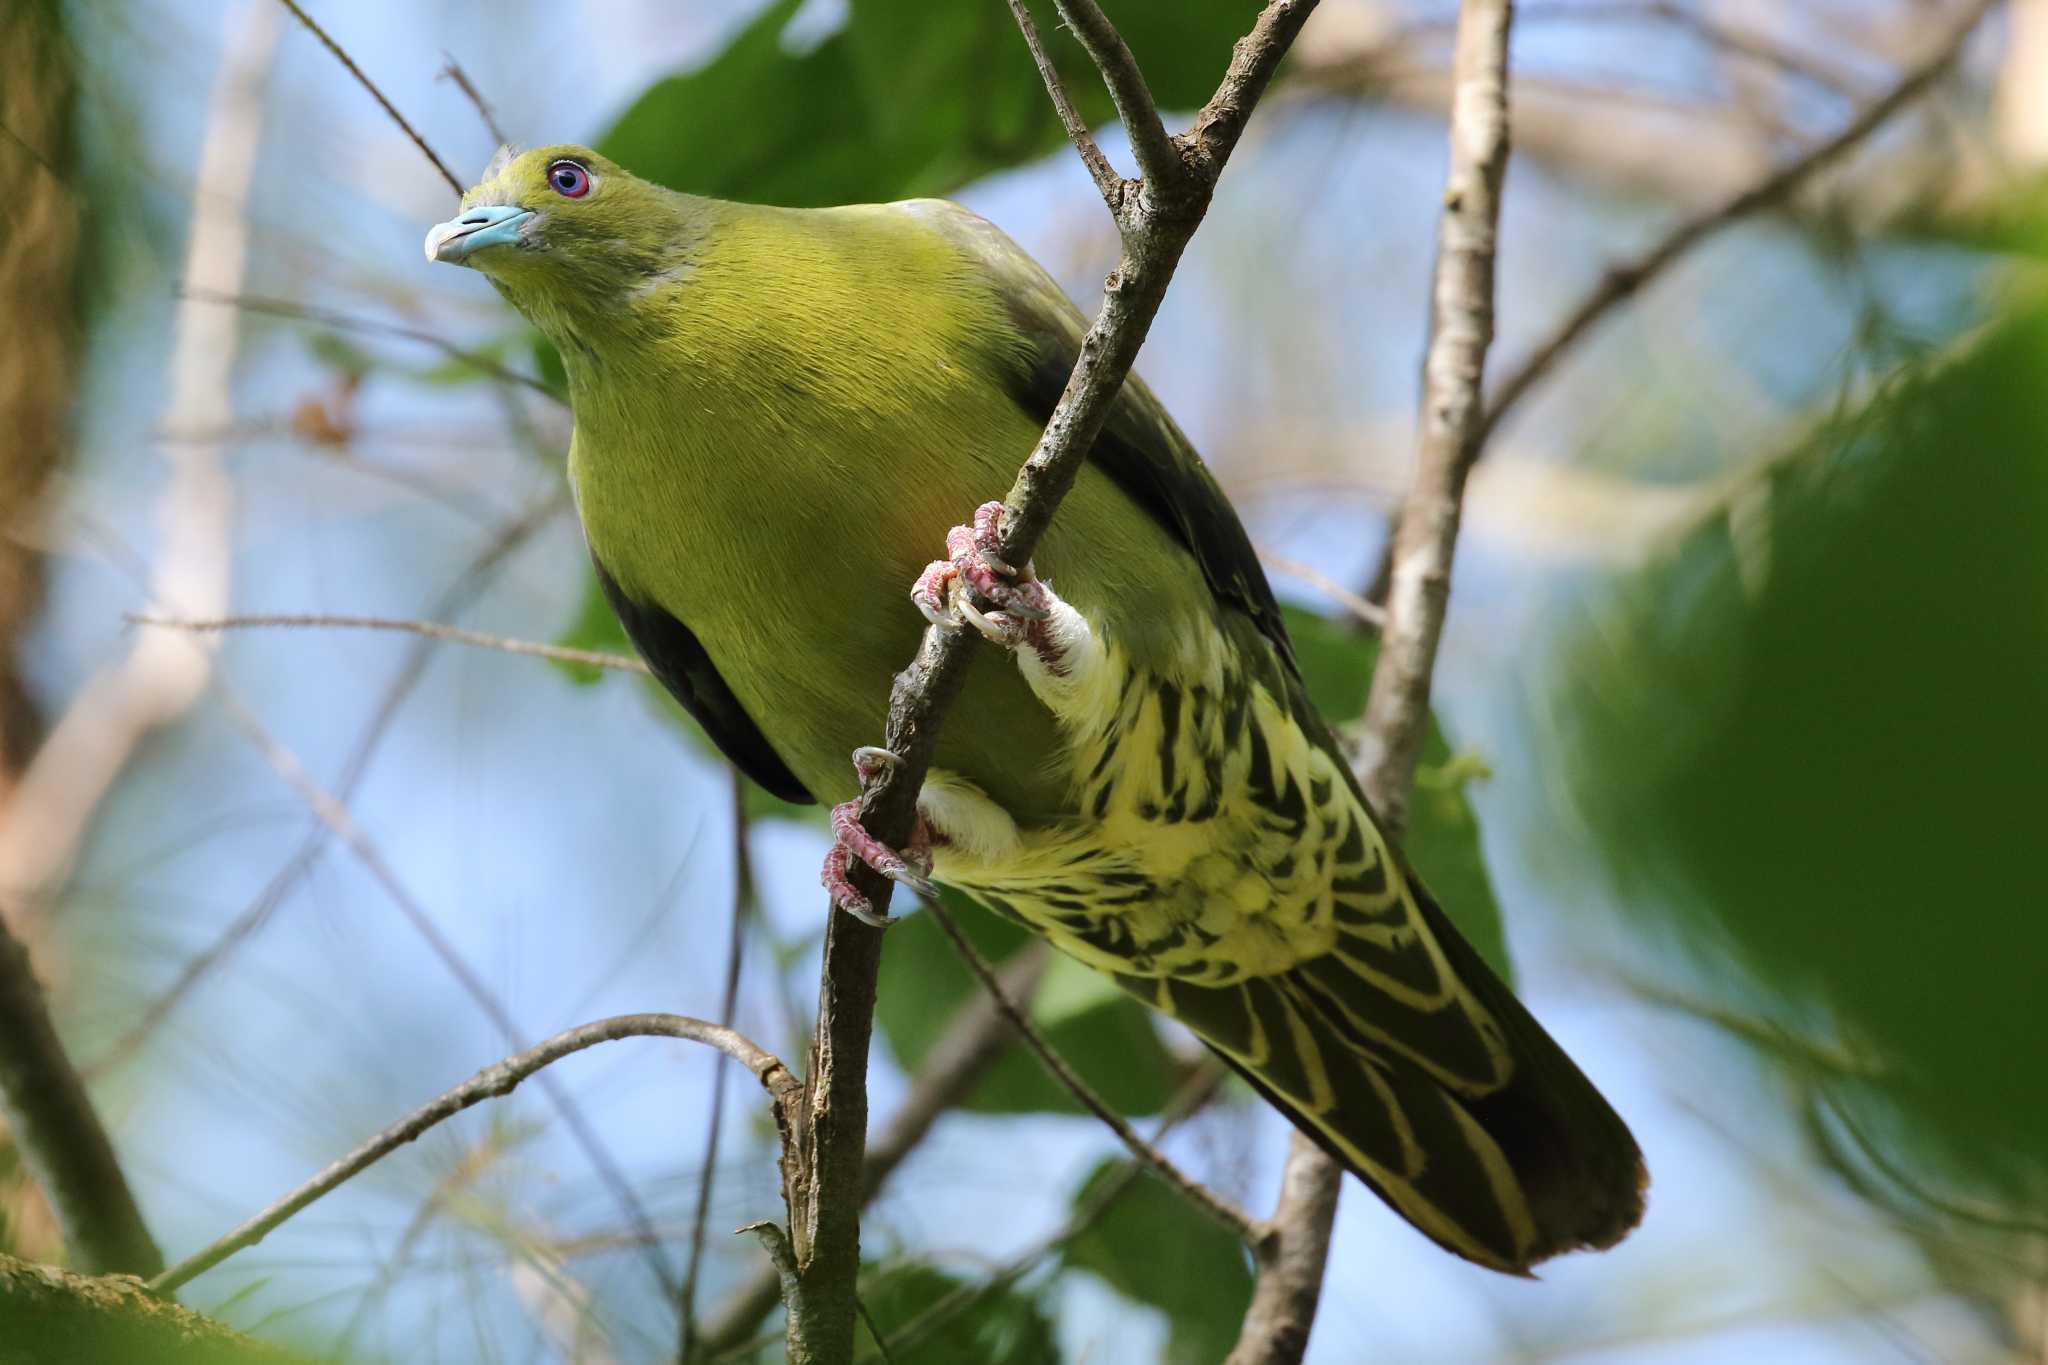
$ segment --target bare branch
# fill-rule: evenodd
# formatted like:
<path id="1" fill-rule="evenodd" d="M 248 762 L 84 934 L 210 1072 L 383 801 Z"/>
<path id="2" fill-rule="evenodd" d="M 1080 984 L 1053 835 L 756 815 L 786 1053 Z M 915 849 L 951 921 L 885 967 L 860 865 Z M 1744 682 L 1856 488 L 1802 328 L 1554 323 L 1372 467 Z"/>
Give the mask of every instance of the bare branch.
<path id="1" fill-rule="evenodd" d="M 877 1196 L 888 1177 L 925 1138 L 939 1117 L 965 1101 L 1012 1042 L 1010 1027 L 987 994 L 975 994 L 953 1015 L 913 1080 L 909 1095 L 867 1149 L 861 1197 L 863 1207 Z M 723 1356 L 745 1345 L 780 1299 L 780 1278 L 771 1266 L 730 1293 L 699 1334 L 698 1343 L 704 1351 Z M 1041 982 L 1050 950 L 1042 943 L 1033 943 L 1006 965 L 998 977 L 1005 995 L 1028 1005 Z"/>
<path id="2" fill-rule="evenodd" d="M 506 637 L 435 622 L 404 619 L 327 614 L 258 614 L 206 619 L 191 619 L 131 612 L 124 617 L 131 624 L 200 633 L 258 628 L 361 629 L 397 632 L 489 650 L 611 670 L 649 674 L 648 665 L 638 657 Z"/>
<path id="3" fill-rule="evenodd" d="M 1073 105 L 1063 81 L 1045 48 L 1040 33 L 1023 0 L 1006 0 L 1063 125 L 1112 213 L 1120 213 L 1126 182 L 1102 153 L 1089 128 Z"/>
<path id="4" fill-rule="evenodd" d="M 254 1245 L 290 1217 L 394 1151 L 457 1114 L 485 1100 L 507 1094 L 526 1079 L 564 1057 L 602 1043 L 630 1037 L 666 1037 L 701 1043 L 715 1048 L 748 1068 L 765 1087 L 780 1112 L 800 1095 L 801 1085 L 779 1059 L 730 1028 L 685 1016 L 652 1013 L 617 1016 L 566 1030 L 492 1065 L 371 1138 L 209 1246 L 184 1259 L 149 1282 L 151 1290 L 170 1293 L 238 1251 Z"/>
<path id="5" fill-rule="evenodd" d="M 1863 107 L 1842 129 L 1719 204 L 1684 219 L 1648 250 L 1609 269 L 1601 280 L 1497 385 L 1479 428 L 1472 459 L 1505 416 L 1560 359 L 1618 305 L 1628 300 L 1701 242 L 1755 213 L 1784 204 L 1817 174 L 1860 145 L 1936 83 L 1957 60 L 1968 37 L 1999 0 L 1973 0 L 1957 16 L 1927 56 L 1905 72 L 1890 89 Z"/>
<path id="6" fill-rule="evenodd" d="M 1096 1225 L 1129 1187 L 1145 1173 L 1146 1167 L 1132 1162 L 1115 1171 L 1094 1190 L 1063 1226 L 977 1284 L 962 1285 L 937 1301 L 889 1338 L 890 1349 L 909 1353 L 944 1324 L 993 1293 L 999 1292 L 1017 1281 L 1048 1256 L 1054 1255 Z M 1212 1099 L 1229 1073 L 1213 1063 L 1193 1077 L 1169 1102 L 1152 1137 L 1155 1144 Z"/>
<path id="7" fill-rule="evenodd" d="M 398 876 L 343 803 L 311 777 L 293 753 L 280 743 L 226 684 L 216 684 L 223 710 L 278 774 L 298 794 L 319 821 L 341 840 L 466 994 L 512 1048 L 525 1047 L 524 1035 L 510 1012 Z M 604 1141 L 569 1093 L 550 1076 L 541 1077 L 541 1088 L 627 1218 L 643 1236 L 645 1260 L 664 1291 L 673 1297 L 680 1284 L 662 1251 L 650 1217 Z"/>
<path id="8" fill-rule="evenodd" d="M 144 1223 L 108 1135 L 62 1043 L 33 970 L 28 951 L 0 919 L 0 1108 L 15 1146 L 54 1211 L 72 1263 L 91 1273 L 151 1274 L 162 1267 L 162 1257 Z"/>
<path id="9" fill-rule="evenodd" d="M 492 107 L 472 80 L 452 55 L 443 52 L 444 64 L 441 74 L 442 78 L 453 81 L 471 103 L 489 135 L 500 146 L 510 145 L 511 141 L 498 122 Z"/>
<path id="10" fill-rule="evenodd" d="M 131 1058 L 201 982 L 265 925 L 317 862 L 332 834 L 328 826 L 316 819 L 297 848 L 250 903 L 209 946 L 193 956 L 163 993 L 142 1007 L 135 1022 L 84 1070 L 93 1078 Z M 566 491 L 556 489 L 498 529 L 432 607 L 433 616 L 455 615 L 476 598 L 506 561 L 569 505 Z M 383 692 L 375 713 L 361 732 L 332 790 L 336 800 L 346 806 L 364 779 L 385 735 L 423 676 L 439 641 L 424 637 L 416 642 Z"/>
<path id="11" fill-rule="evenodd" d="M 426 330 L 288 300 L 212 290 L 187 284 L 178 290 L 178 297 L 231 306 L 242 311 L 311 322 L 342 331 L 393 337 L 429 345 L 452 359 L 498 381 L 525 386 L 557 402 L 565 402 L 563 394 L 536 377 L 515 370 L 488 356 L 465 348 Z"/>
<path id="12" fill-rule="evenodd" d="M 1138 64 L 1119 33 L 1094 0 L 1054 0 L 1060 14 L 1102 76 L 1124 126 L 1139 173 L 1154 194 L 1170 198 L 1185 194 L 1191 180 L 1178 148 L 1165 127 Z M 1110 202 L 1111 212 L 1124 224 L 1121 189 L 1118 198 Z M 1051 93 L 1057 83 L 1048 65 L 1040 67 Z M 1027 15 L 1012 7 L 1029 35 L 1032 31 Z M 1076 141 L 1085 162 L 1089 157 Z M 1053 92 L 1056 106 L 1062 97 Z"/>
<path id="13" fill-rule="evenodd" d="M 1256 550 L 1261 560 L 1273 570 L 1304 581 L 1339 604 L 1362 625 L 1375 633 L 1385 624 L 1385 609 L 1378 604 L 1352 591 L 1309 564 L 1270 550 L 1263 546 L 1256 546 Z"/>
<path id="14" fill-rule="evenodd" d="M 932 900 L 926 907 L 1005 1019 L 1054 1080 L 1116 1135 L 1134 1157 L 1197 1209 L 1248 1245 L 1257 1242 L 1261 1229 L 1248 1214 L 1183 1171 L 1159 1149 L 1141 1136 L 1123 1117 L 1102 1100 L 1034 1026 L 1020 1007 L 1005 995 L 992 967 L 962 932 L 942 904 Z"/>
<path id="15" fill-rule="evenodd" d="M 1217 91 L 1198 114 L 1190 133 L 1181 141 L 1195 155 L 1210 181 L 1219 176 L 1249 121 L 1252 112 L 1300 30 L 1315 7 L 1315 0 L 1269 0 L 1251 33 L 1236 44 L 1225 76 Z"/>
<path id="16" fill-rule="evenodd" d="M 293 0 L 279 0 L 285 7 L 342 65 L 357 82 L 374 98 L 384 111 L 425 156 L 458 197 L 464 192 L 465 186 L 448 168 L 421 135 L 359 67 L 341 46 Z"/>
<path id="17" fill-rule="evenodd" d="M 1106 282 L 1102 307 L 1081 342 L 1079 358 L 1036 449 L 1020 471 L 1005 501 L 999 557 L 1024 564 L 1082 466 L 1132 365 L 1183 251 L 1206 209 L 1234 136 L 1314 0 L 1270 0 L 1250 38 L 1239 43 L 1218 99 L 1232 112 L 1218 119 L 1217 152 L 1196 164 L 1172 157 L 1179 171 L 1165 171 L 1154 131 L 1164 133 L 1126 48 L 1092 2 L 1063 0 L 1061 7 L 1092 53 L 1109 59 L 1104 74 L 1131 129 L 1142 171 L 1178 176 L 1172 191 L 1138 195 L 1119 223 L 1123 259 Z M 861 1182 L 867 1107 L 865 1081 L 882 932 L 834 909 L 828 918 L 818 1024 L 806 1084 L 806 1124 L 793 1159 L 785 1164 L 784 1192 L 801 1272 L 789 1308 L 788 1348 L 795 1365 L 850 1358 L 859 1254 L 859 1201 L 847 1196 Z M 944 713 L 958 695 L 975 640 L 971 632 L 927 628 L 916 657 L 897 677 L 890 698 L 885 746 L 902 760 L 863 785 L 861 820 L 868 833 L 890 847 L 906 847 Z M 886 912 L 893 883 L 856 864 L 852 880 L 877 911 Z"/>
<path id="18" fill-rule="evenodd" d="M 699 1180 L 679 1302 L 680 1334 L 678 1357 L 680 1365 L 690 1365 L 697 1343 L 696 1297 L 703 1256 L 708 1213 L 713 1191 L 724 1106 L 725 1065 L 722 1057 L 713 1070 Z M 746 778 L 734 767 L 727 772 L 730 786 L 731 854 L 734 884 L 730 910 L 727 961 L 719 1015 L 721 1025 L 731 1027 L 736 1014 L 748 917 L 752 911 L 755 893 L 747 807 Z"/>
<path id="19" fill-rule="evenodd" d="M 1462 0 L 1456 37 L 1449 168 L 1439 224 L 1417 473 L 1396 528 L 1387 614 L 1366 712 L 1360 780 L 1388 838 L 1399 837 L 1428 720 L 1431 677 L 1447 604 L 1465 477 L 1483 436 L 1483 368 L 1494 327 L 1495 252 L 1501 192 L 1508 160 L 1508 56 L 1513 0 Z M 1303 1355 L 1318 1305 L 1342 1172 L 1337 1163 L 1297 1132 L 1292 1138 L 1279 1207 L 1256 1251 L 1258 1269 L 1253 1300 L 1227 1365 L 1291 1365 Z"/>

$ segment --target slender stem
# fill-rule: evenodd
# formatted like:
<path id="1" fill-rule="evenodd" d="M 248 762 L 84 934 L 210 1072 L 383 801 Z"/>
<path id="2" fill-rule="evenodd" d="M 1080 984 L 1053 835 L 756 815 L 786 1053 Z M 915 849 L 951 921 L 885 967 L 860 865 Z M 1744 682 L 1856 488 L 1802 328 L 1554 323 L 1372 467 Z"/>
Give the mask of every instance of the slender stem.
<path id="1" fill-rule="evenodd" d="M 936 919 L 960 956 L 995 1003 L 998 1010 L 1057 1083 L 1067 1090 L 1077 1102 L 1107 1126 L 1139 1162 L 1148 1167 L 1190 1204 L 1248 1245 L 1257 1241 L 1261 1231 L 1255 1220 L 1240 1208 L 1194 1179 L 1139 1133 L 1089 1086 L 1029 1020 L 1028 1016 L 1004 992 L 993 968 L 962 932 L 944 906 L 935 901 L 928 903 L 925 911 Z"/>
<path id="2" fill-rule="evenodd" d="M 1009 1026 L 988 996 L 979 993 L 965 1002 L 949 1021 L 912 1082 L 910 1094 L 867 1148 L 861 1197 L 863 1206 L 872 1201 L 903 1160 L 922 1142 L 940 1116 L 964 1102 L 1003 1055 L 1012 1038 Z M 699 1348 L 717 1358 L 746 1344 L 779 1300 L 782 1280 L 772 1266 L 766 1266 L 726 1297 L 699 1333 Z M 1050 951 L 1043 944 L 1032 944 L 1006 964 L 999 977 L 1005 995 L 1028 1004 L 1042 979 Z"/>
<path id="3" fill-rule="evenodd" d="M 592 667 L 648 674 L 648 664 L 634 656 L 562 646 L 485 633 L 442 623 L 407 619 L 328 614 L 259 614 L 203 619 L 190 619 L 144 613 L 129 613 L 125 619 L 131 624 L 201 633 L 257 628 L 362 629 L 403 633 L 485 649 Z"/>
<path id="4" fill-rule="evenodd" d="M 493 108 L 467 73 L 451 54 L 444 52 L 443 78 L 451 80 L 471 103 L 488 133 L 500 147 L 508 145 L 512 142 L 498 122 Z"/>
<path id="5" fill-rule="evenodd" d="M 1193 183 L 1176 144 L 1167 131 L 1140 68 L 1121 35 L 1094 0 L 1054 0 L 1060 14 L 1102 76 L 1124 126 L 1139 173 L 1155 196 L 1183 196 Z M 1041 66 L 1050 96 L 1057 107 L 1063 97 L 1047 67 Z M 1122 197 L 1110 202 L 1112 213 L 1121 217 L 1124 207 Z M 1027 15 L 1012 7 L 1028 34 L 1033 31 Z M 1087 149 L 1077 140 L 1076 147 L 1086 162 Z"/>
<path id="6" fill-rule="evenodd" d="M 1023 0 L 1006 0 L 1062 123 L 1112 213 L 1119 213 L 1127 183 L 1101 151 L 1085 121 L 1074 106 L 1055 65 L 1044 47 L 1042 37 Z"/>
<path id="7" fill-rule="evenodd" d="M 332 54 L 358 83 L 373 97 L 391 119 L 415 145 L 459 197 L 464 191 L 464 185 L 448 168 L 423 137 L 334 39 L 294 0 L 280 0 L 284 7 Z"/>
<path id="8" fill-rule="evenodd" d="M 1494 329 L 1495 254 L 1501 193 L 1508 159 L 1508 56 L 1513 0 L 1463 0 L 1455 43 L 1449 168 L 1439 221 L 1429 347 L 1425 362 L 1418 469 L 1395 531 L 1391 590 L 1365 720 L 1360 779 L 1387 838 L 1399 837 L 1429 717 L 1430 685 L 1447 604 L 1465 477 L 1483 434 L 1483 368 Z M 1336 1162 L 1297 1132 L 1292 1138 L 1280 1200 L 1258 1252 L 1254 1297 L 1227 1365 L 1292 1365 L 1303 1357 L 1318 1307 L 1342 1173 Z"/>
<path id="9" fill-rule="evenodd" d="M 0 1112 L 5 1115 L 9 1135 L 54 1212 L 70 1258 L 79 1269 L 95 1273 L 151 1274 L 162 1267 L 162 1256 L 147 1229 L 109 1138 L 82 1080 L 64 1048 L 25 947 L 0 918 Z"/>
<path id="10" fill-rule="evenodd" d="M 695 1357 L 698 1338 L 696 1303 L 709 1211 L 714 1186 L 725 1097 L 725 1059 L 722 1055 L 714 1064 L 700 1172 L 680 1300 L 680 1340 L 678 1354 L 680 1365 L 687 1365 Z M 721 1026 L 732 1027 L 736 1013 L 748 919 L 755 895 L 749 840 L 746 779 L 737 769 L 729 769 L 731 852 L 734 883 L 729 920 L 726 971 L 719 1016 Z"/>
<path id="11" fill-rule="evenodd" d="M 2000 0 L 1973 0 L 1957 16 L 1926 58 L 1907 70 L 1888 90 L 1867 104 L 1839 130 L 1721 203 L 1681 221 L 1645 252 L 1609 268 L 1601 280 L 1496 386 L 1478 432 L 1480 446 L 1514 407 L 1574 345 L 1617 306 L 1627 301 L 1704 240 L 1752 215 L 1786 202 L 1817 174 L 1852 151 L 1922 95 L 1954 65 L 1970 35 Z"/>
<path id="12" fill-rule="evenodd" d="M 779 1110 L 794 1100 L 801 1086 L 779 1059 L 732 1029 L 698 1019 L 669 1014 L 648 1013 L 617 1016 L 566 1030 L 492 1065 L 383 1130 L 227 1234 L 148 1281 L 151 1290 L 170 1293 L 238 1251 L 254 1245 L 290 1217 L 394 1151 L 457 1114 L 485 1100 L 507 1094 L 525 1080 L 564 1057 L 602 1043 L 630 1037 L 667 1037 L 706 1044 L 746 1066 L 767 1090 Z"/>

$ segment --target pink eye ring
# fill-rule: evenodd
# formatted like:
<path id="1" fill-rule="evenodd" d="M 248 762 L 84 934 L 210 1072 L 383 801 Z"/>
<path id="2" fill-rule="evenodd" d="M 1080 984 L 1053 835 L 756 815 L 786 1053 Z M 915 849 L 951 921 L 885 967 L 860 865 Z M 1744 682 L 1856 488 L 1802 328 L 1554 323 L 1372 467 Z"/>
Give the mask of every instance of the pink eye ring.
<path id="1" fill-rule="evenodd" d="M 547 170 L 547 181 L 555 191 L 567 198 L 579 198 L 587 195 L 591 187 L 591 177 L 586 168 L 573 161 L 563 160 L 552 163 Z"/>

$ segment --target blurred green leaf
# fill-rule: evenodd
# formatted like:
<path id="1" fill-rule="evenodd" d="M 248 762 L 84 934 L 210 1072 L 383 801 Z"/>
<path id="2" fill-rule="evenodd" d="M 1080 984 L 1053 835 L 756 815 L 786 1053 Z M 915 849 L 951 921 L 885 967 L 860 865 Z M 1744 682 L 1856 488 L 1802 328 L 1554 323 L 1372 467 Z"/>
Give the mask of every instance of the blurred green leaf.
<path id="1" fill-rule="evenodd" d="M 852 0 L 844 27 L 805 49 L 794 49 L 783 37 L 802 0 L 777 0 L 702 68 L 654 83 L 599 140 L 600 149 L 640 175 L 684 190 L 758 202 L 811 206 L 947 193 L 986 174 L 1045 156 L 1063 145 L 1065 137 L 1009 12 L 998 4 L 931 5 L 921 0 Z M 1257 17 L 1256 0 L 1182 0 L 1171 6 L 1130 6 L 1116 17 L 1163 109 L 1195 109 L 1211 94 L 1229 59 L 1231 47 Z M 1041 31 L 1084 117 L 1097 126 L 1114 116 L 1108 97 L 1073 36 L 1059 28 L 1049 0 L 1033 0 Z"/>
<path id="2" fill-rule="evenodd" d="M 1500 912 L 1484 862 L 1476 817 L 1465 794 L 1466 783 L 1487 776 L 1485 764 L 1470 754 L 1454 755 L 1433 716 L 1417 776 L 1403 849 L 1446 913 L 1491 966 L 1512 984 L 1513 978 Z M 1325 718 L 1341 730 L 1363 716 L 1378 648 L 1378 640 L 1321 616 L 1290 607 L 1284 610 L 1308 693 Z"/>
<path id="3" fill-rule="evenodd" d="M 1032 1018 L 1049 1041 L 1111 1108 L 1132 1115 L 1157 1112 L 1170 1096 L 1180 1072 L 1158 1036 L 1148 1010 L 1095 972 L 1055 955 L 1033 1006 Z M 950 1027 L 959 1009 L 981 990 L 931 915 L 911 914 L 891 930 L 878 989 L 877 1020 L 899 1065 L 913 1071 Z M 964 1108 L 981 1113 L 1039 1112 L 1080 1113 L 1080 1107 L 1021 1045 L 1011 1044 Z M 957 924 L 989 961 L 999 966 L 1035 939 L 1033 935 L 951 891 L 944 891 L 943 902 Z"/>
<path id="4" fill-rule="evenodd" d="M 1012 1288 L 979 1295 L 970 1305 L 948 1314 L 929 1335 L 923 1335 L 908 1349 L 891 1344 L 888 1358 L 896 1365 L 1055 1365 L 1062 1359 L 1051 1318 L 1035 1295 Z M 864 1265 L 859 1289 L 867 1312 L 886 1339 L 893 1337 L 967 1283 L 925 1263 L 910 1263 L 881 1268 Z M 864 1325 L 857 1332 L 857 1361 L 870 1365 L 881 1360 Z"/>
<path id="5" fill-rule="evenodd" d="M 1578 646 L 1558 694 L 1573 699 L 1563 765 L 1615 879 L 1639 914 L 1670 917 L 1741 1011 L 1762 1007 L 1794 1034 L 1813 1034 L 1816 1020 L 1884 1069 L 1884 1080 L 1858 1084 L 1864 1104 L 1952 1174 L 2038 1190 L 2048 1152 L 2048 1033 L 2040 1019 L 2048 930 L 2040 862 L 2043 764 L 2048 748 L 2048 314 L 2035 304 L 1936 367 L 1906 375 L 1751 483 L 1716 523 L 1631 584 Z"/>
<path id="6" fill-rule="evenodd" d="M 306 334 L 305 344 L 315 362 L 335 374 L 350 381 L 360 381 L 378 365 L 370 354 L 350 341 L 330 331 L 314 331 Z"/>
<path id="7" fill-rule="evenodd" d="M 1172 1326 L 1166 1359 L 1172 1365 L 1212 1365 L 1229 1353 L 1252 1295 L 1252 1275 L 1248 1255 L 1235 1237 L 1201 1214 L 1158 1179 L 1146 1173 L 1131 1181 L 1089 1228 L 1066 1245 L 1063 1264 L 1093 1272 L 1126 1297 L 1161 1310 Z M 1132 1163 L 1109 1159 L 1095 1169 L 1074 1196 L 1074 1208 L 1083 1208 L 1106 1181 L 1118 1178 Z"/>

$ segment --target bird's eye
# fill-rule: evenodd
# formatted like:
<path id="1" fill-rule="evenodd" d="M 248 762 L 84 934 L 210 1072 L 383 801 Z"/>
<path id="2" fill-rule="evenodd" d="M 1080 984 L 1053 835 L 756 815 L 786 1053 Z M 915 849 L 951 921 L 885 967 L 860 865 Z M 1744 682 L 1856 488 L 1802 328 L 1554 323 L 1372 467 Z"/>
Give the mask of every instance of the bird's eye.
<path id="1" fill-rule="evenodd" d="M 564 160 L 550 164 L 547 174 L 549 183 L 559 194 L 569 198 L 581 198 L 590 191 L 591 178 L 586 168 L 576 162 Z"/>

